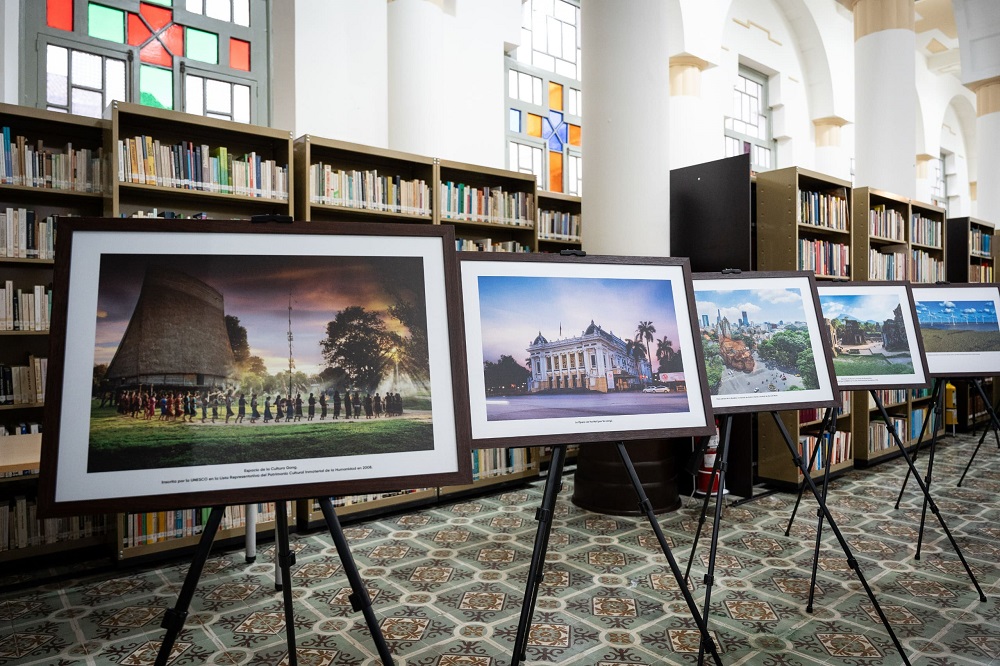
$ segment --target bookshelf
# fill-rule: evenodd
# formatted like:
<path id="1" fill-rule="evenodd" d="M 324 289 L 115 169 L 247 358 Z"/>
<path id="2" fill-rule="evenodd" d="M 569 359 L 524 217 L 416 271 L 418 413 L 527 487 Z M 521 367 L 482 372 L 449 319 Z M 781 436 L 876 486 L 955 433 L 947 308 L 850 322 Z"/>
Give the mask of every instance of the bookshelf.
<path id="1" fill-rule="evenodd" d="M 538 211 L 536 231 L 539 251 L 557 251 L 568 248 L 579 249 L 582 245 L 582 225 L 581 221 L 582 199 L 577 196 L 539 190 L 538 195 Z"/>
<path id="2" fill-rule="evenodd" d="M 855 187 L 852 193 L 852 265 L 855 280 L 904 281 L 908 279 L 909 231 L 909 199 L 868 187 Z"/>
<path id="3" fill-rule="evenodd" d="M 909 232 L 910 258 L 909 279 L 915 283 L 931 283 L 948 279 L 947 274 L 948 257 L 947 250 L 949 240 L 946 234 L 946 209 L 931 204 L 921 203 L 910 200 L 910 223 Z"/>
<path id="4" fill-rule="evenodd" d="M 538 214 L 535 177 L 532 175 L 444 160 L 437 160 L 437 175 L 434 180 L 436 190 L 435 195 L 434 224 L 450 224 L 455 228 L 457 249 L 485 251 L 537 251 L 536 220 Z"/>
<path id="5" fill-rule="evenodd" d="M 294 147 L 296 180 L 295 203 L 298 218 L 304 220 L 342 220 L 431 224 L 433 220 L 434 160 L 426 157 L 305 135 L 295 140 Z"/>
<path id="6" fill-rule="evenodd" d="M 756 198 L 757 220 L 756 248 L 757 270 L 812 270 L 818 280 L 849 279 L 860 274 L 855 246 L 857 218 L 852 219 L 852 187 L 849 182 L 798 167 L 790 167 L 756 174 Z M 776 487 L 797 489 L 803 482 L 800 471 L 793 464 L 779 430 L 772 418 L 761 416 L 758 420 L 758 479 Z M 846 393 L 845 407 L 837 417 L 836 455 L 830 469 L 831 477 L 853 468 L 854 463 L 852 442 L 856 434 L 853 422 L 854 402 Z M 804 457 L 819 434 L 819 416 L 808 411 L 780 411 L 780 418 L 790 434 L 799 438 L 799 445 Z M 809 470 L 812 478 L 821 478 L 825 470 L 821 467 Z"/>
<path id="7" fill-rule="evenodd" d="M 0 161 L 0 271 L 0 313 L 17 298 L 18 312 L 11 314 L 19 320 L 0 323 L 0 376 L 5 376 L 0 403 L 0 541 L 0 561 L 11 562 L 104 543 L 107 538 L 108 520 L 103 516 L 38 520 L 35 514 L 42 423 L 44 419 L 45 364 L 49 349 L 48 307 L 50 300 L 57 219 L 61 216 L 100 216 L 104 199 L 106 162 L 103 145 L 107 125 L 104 121 L 0 103 Z M 18 395 L 14 395 L 13 376 L 19 372 Z"/>
<path id="8" fill-rule="evenodd" d="M 964 282 L 977 283 L 996 282 L 998 277 L 996 272 L 997 260 L 1000 255 L 996 242 L 994 225 L 987 221 L 970 217 L 947 218 L 946 233 L 948 253 L 948 281 L 960 283 Z M 958 380 L 954 382 L 956 390 L 956 429 L 963 431 L 972 430 L 985 421 L 987 415 L 981 399 L 968 381 Z M 985 378 L 983 387 L 986 394 L 995 404 L 999 398 L 996 378 Z"/>
<path id="9" fill-rule="evenodd" d="M 293 198 L 290 193 L 294 191 L 292 138 L 289 132 L 114 101 L 109 108 L 109 127 L 103 149 L 110 159 L 108 196 L 105 200 L 104 215 L 110 217 L 163 214 L 186 217 L 199 216 L 212 219 L 244 219 L 254 215 L 271 214 L 294 215 Z"/>

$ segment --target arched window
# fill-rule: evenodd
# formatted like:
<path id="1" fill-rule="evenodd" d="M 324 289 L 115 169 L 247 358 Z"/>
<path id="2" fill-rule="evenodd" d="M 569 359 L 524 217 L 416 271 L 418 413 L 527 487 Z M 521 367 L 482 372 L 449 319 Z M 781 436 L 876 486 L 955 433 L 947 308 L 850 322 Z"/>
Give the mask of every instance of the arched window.
<path id="1" fill-rule="evenodd" d="M 581 195 L 582 177 L 581 143 L 580 10 L 579 0 L 525 0 L 522 5 L 521 45 L 506 56 L 507 85 L 507 119 L 508 169 L 515 171 L 534 174 L 541 189 L 575 195 Z"/>
<path id="2" fill-rule="evenodd" d="M 50 0 L 23 3 L 25 71 L 23 86 L 28 104 L 51 110 L 100 117 L 113 99 L 236 121 L 266 125 L 268 121 L 268 93 L 267 0 Z"/>
<path id="3" fill-rule="evenodd" d="M 768 99 L 767 76 L 741 65 L 733 93 L 733 113 L 725 117 L 724 125 L 725 145 L 725 156 L 730 157 L 742 154 L 750 154 L 752 169 L 756 171 L 766 171 L 774 168 L 773 147 Z"/>

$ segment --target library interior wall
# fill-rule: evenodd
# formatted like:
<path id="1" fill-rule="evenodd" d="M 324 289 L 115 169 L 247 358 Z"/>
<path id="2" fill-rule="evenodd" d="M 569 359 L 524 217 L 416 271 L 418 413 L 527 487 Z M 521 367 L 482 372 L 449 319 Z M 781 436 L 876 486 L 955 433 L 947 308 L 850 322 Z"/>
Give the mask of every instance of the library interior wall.
<path id="1" fill-rule="evenodd" d="M 20 0 L 0 0 L 0 101 L 12 104 L 18 104 L 19 64 L 19 4 Z"/>

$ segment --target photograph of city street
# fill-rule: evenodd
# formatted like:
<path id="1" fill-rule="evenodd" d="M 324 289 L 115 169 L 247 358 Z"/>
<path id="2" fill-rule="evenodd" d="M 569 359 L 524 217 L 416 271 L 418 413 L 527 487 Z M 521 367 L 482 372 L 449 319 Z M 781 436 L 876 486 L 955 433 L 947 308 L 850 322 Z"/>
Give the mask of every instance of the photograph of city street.
<path id="1" fill-rule="evenodd" d="M 1000 325 L 997 318 L 996 305 L 992 300 L 960 300 L 956 298 L 943 300 L 918 300 L 915 304 L 924 346 L 926 353 L 982 352 L 1000 352 Z"/>
<path id="2" fill-rule="evenodd" d="M 424 281 L 425 261 L 421 256 L 275 256 L 147 254 L 101 254 L 99 280 L 87 473 L 339 457 L 430 450 L 434 448 Z"/>
<path id="3" fill-rule="evenodd" d="M 481 275 L 478 279 L 486 421 L 552 419 L 688 412 L 689 402 L 671 280 Z"/>
<path id="4" fill-rule="evenodd" d="M 694 284 L 697 313 L 705 359 L 708 386 L 716 408 L 741 402 L 752 405 L 786 402 L 813 401 L 821 392 L 823 400 L 831 397 L 830 382 L 809 283 L 805 278 L 790 278 L 702 279 L 697 275 Z M 789 286 L 797 279 L 801 285 Z"/>
<path id="5" fill-rule="evenodd" d="M 909 302 L 905 300 L 905 287 L 820 285 L 818 289 L 825 325 L 831 341 L 834 370 L 842 386 L 855 377 L 873 381 L 887 375 L 900 376 L 915 375 L 913 336 Z M 896 381 L 906 383 L 907 377 L 897 377 Z M 921 368 L 919 380 L 923 384 Z"/>

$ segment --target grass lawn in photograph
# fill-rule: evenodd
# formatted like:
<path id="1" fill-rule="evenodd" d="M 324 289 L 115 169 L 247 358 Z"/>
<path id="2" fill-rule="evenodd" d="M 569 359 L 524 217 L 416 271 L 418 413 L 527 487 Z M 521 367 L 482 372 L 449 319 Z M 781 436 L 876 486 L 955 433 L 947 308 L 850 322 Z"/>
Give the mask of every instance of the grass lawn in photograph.
<path id="1" fill-rule="evenodd" d="M 834 373 L 839 377 L 881 375 L 910 375 L 914 373 L 914 368 L 912 361 L 900 363 L 888 360 L 884 354 L 858 355 L 841 354 L 833 359 Z"/>
<path id="2" fill-rule="evenodd" d="M 88 473 L 128 470 L 184 467 L 207 465 L 321 458 L 433 450 L 433 432 L 430 412 L 412 412 L 399 416 L 379 419 L 304 421 L 284 423 L 228 424 L 221 422 L 201 424 L 199 419 L 193 422 L 146 420 L 119 415 L 114 407 L 92 408 Z"/>
<path id="3" fill-rule="evenodd" d="M 984 331 L 961 329 L 950 330 L 946 329 L 932 328 L 925 325 L 920 328 L 925 350 L 928 353 L 955 352 L 977 352 L 1000 351 L 1000 331 Z"/>

